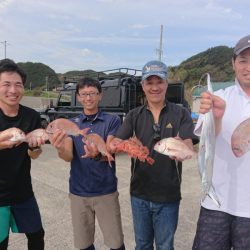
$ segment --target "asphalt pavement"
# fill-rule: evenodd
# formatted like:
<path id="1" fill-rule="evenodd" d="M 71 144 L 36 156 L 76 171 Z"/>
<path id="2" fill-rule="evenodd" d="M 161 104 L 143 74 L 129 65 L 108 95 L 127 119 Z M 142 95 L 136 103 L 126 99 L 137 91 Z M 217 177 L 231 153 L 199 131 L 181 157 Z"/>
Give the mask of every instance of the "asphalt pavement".
<path id="1" fill-rule="evenodd" d="M 32 180 L 35 193 L 39 205 L 45 232 L 45 250 L 74 250 L 70 210 L 69 206 L 68 189 L 69 170 L 70 168 L 69 164 L 58 158 L 56 151 L 50 144 L 43 145 L 43 154 L 37 159 L 32 161 Z M 175 250 L 190 250 L 195 232 L 197 220 L 199 212 L 200 196 L 200 181 L 198 172 L 197 161 L 195 158 L 184 162 L 182 181 L 182 197 L 178 227 L 175 239 Z M 119 155 L 117 158 L 117 174 L 119 183 L 118 185 L 123 227 L 126 249 L 129 250 L 134 250 L 134 238 L 129 195 L 130 167 L 130 159 L 125 155 Z M 27 250 L 27 241 L 23 234 L 10 234 L 9 250 Z M 96 240 L 95 242 L 96 250 L 105 250 L 109 249 L 104 245 L 101 232 L 97 222 L 96 229 Z"/>

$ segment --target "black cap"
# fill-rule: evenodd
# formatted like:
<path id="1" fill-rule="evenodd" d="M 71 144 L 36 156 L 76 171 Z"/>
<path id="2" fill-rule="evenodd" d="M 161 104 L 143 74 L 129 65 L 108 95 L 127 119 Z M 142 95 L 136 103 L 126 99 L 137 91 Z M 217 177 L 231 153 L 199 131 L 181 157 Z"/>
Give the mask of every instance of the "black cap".
<path id="1" fill-rule="evenodd" d="M 234 49 L 234 53 L 236 56 L 240 54 L 243 51 L 248 48 L 250 48 L 250 35 L 248 35 L 244 37 L 239 40 L 236 45 Z"/>

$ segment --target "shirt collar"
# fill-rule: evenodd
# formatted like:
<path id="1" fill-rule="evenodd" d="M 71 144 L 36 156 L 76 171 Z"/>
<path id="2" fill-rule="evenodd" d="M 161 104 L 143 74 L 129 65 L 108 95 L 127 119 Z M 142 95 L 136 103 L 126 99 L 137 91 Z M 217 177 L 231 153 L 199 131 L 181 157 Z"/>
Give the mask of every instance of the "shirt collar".
<path id="1" fill-rule="evenodd" d="M 104 116 L 102 111 L 98 111 L 97 115 L 96 116 L 93 120 L 94 121 L 98 119 L 99 120 L 104 120 Z M 80 118 L 83 122 L 87 120 L 87 116 L 83 113 L 82 113 Z"/>
<path id="2" fill-rule="evenodd" d="M 249 102 L 250 98 L 245 92 L 242 88 L 237 78 L 235 78 L 235 84 L 239 94 L 246 98 L 246 100 L 248 100 Z"/>
<path id="3" fill-rule="evenodd" d="M 165 101 L 165 102 L 161 110 L 165 110 L 167 107 L 168 101 Z M 150 109 L 148 105 L 147 103 L 145 106 L 147 110 L 151 110 Z"/>

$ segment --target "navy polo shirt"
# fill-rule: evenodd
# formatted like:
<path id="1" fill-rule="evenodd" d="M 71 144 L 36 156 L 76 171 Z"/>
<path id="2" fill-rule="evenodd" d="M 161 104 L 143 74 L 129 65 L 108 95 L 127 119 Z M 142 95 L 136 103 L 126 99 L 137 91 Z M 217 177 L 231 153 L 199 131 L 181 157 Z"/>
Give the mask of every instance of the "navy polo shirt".
<path id="1" fill-rule="evenodd" d="M 71 162 L 70 178 L 69 182 L 70 186 L 70 193 L 80 196 L 87 197 L 103 195 L 112 193 L 117 191 L 117 178 L 115 174 L 115 162 L 112 162 L 112 168 L 107 161 L 96 161 L 91 158 L 82 158 L 81 156 L 85 154 L 84 148 L 84 144 L 82 140 L 82 136 L 72 136 L 73 142 L 73 159 Z M 115 135 L 121 123 L 119 116 L 114 115 L 99 111 L 93 120 L 89 120 L 84 114 L 77 115 L 77 117 L 70 119 L 78 125 L 80 129 L 88 128 L 89 126 L 90 130 L 88 133 L 96 133 L 100 135 L 106 142 L 108 135 Z"/>

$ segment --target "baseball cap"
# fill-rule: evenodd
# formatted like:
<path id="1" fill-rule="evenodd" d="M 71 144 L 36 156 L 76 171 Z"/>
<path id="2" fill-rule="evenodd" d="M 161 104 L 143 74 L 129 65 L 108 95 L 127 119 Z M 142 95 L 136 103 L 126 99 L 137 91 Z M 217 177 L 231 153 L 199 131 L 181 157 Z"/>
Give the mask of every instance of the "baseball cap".
<path id="1" fill-rule="evenodd" d="M 168 79 L 167 78 L 167 67 L 163 62 L 155 60 L 153 60 L 148 62 L 143 66 L 142 71 L 142 80 L 144 80 L 148 78 L 150 76 L 155 75 L 159 77 L 164 80 Z"/>
<path id="2" fill-rule="evenodd" d="M 250 35 L 248 35 L 244 37 L 239 40 L 236 45 L 234 49 L 234 53 L 236 56 L 240 54 L 243 51 L 248 48 L 250 48 Z"/>

